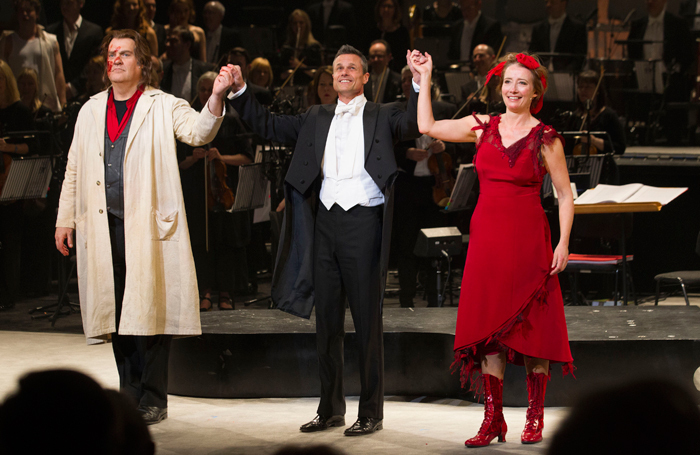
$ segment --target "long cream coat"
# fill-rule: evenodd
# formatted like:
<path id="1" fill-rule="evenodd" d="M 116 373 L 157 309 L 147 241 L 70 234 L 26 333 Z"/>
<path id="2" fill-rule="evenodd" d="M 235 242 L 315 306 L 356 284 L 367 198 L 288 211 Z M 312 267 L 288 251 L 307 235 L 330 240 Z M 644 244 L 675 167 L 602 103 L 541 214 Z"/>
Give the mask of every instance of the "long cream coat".
<path id="1" fill-rule="evenodd" d="M 176 139 L 194 146 L 206 144 L 215 137 L 223 117 L 213 116 L 207 106 L 199 113 L 192 109 L 186 101 L 149 87 L 139 99 L 135 108 L 128 136 L 123 167 L 126 279 L 119 333 L 125 335 L 197 335 L 201 333 L 196 276 L 185 212 L 176 151 Z M 56 227 L 74 228 L 81 310 L 84 329 L 89 344 L 107 340 L 115 330 L 115 296 L 104 179 L 104 149 L 108 90 L 92 97 L 80 111 L 68 157 L 68 162 L 61 194 Z"/>

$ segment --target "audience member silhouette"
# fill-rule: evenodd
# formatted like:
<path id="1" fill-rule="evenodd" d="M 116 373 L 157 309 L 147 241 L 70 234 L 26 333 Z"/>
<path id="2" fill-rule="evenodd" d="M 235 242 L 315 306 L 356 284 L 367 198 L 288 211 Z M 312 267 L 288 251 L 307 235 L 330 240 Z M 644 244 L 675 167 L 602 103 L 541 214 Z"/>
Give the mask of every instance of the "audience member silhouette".
<path id="1" fill-rule="evenodd" d="M 623 453 L 641 455 L 700 453 L 700 413 L 696 397 L 681 387 L 666 380 L 647 379 L 611 387 L 593 393 L 580 400 L 572 409 L 570 414 L 559 427 L 548 450 L 548 455 L 618 455 Z"/>

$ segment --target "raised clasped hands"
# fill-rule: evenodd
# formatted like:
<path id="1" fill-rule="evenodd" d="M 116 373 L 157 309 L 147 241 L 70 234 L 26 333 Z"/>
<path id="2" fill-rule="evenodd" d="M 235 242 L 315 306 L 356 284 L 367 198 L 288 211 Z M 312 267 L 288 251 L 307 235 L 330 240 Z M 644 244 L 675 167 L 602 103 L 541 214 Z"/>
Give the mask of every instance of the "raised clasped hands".
<path id="1" fill-rule="evenodd" d="M 424 53 L 424 54 L 417 50 L 413 50 L 412 52 L 407 53 L 407 62 L 414 76 L 414 80 L 419 84 L 419 78 L 425 77 L 429 78 L 431 75 L 433 67 L 432 58 L 428 52 Z M 418 78 L 415 76 L 418 75 Z"/>
<path id="2" fill-rule="evenodd" d="M 229 64 L 222 67 L 219 73 L 214 82 L 212 92 L 216 97 L 223 98 L 227 89 L 235 85 L 236 80 L 236 76 L 234 72 L 234 65 Z M 240 75 L 240 68 L 239 73 Z"/>

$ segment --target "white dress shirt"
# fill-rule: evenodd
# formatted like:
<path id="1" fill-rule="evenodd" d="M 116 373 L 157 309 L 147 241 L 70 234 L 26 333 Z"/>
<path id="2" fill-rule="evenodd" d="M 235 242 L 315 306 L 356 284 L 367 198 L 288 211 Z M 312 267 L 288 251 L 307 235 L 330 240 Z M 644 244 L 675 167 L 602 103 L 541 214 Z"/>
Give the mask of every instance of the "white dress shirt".
<path id="1" fill-rule="evenodd" d="M 70 57 L 76 39 L 80 28 L 82 24 L 82 17 L 80 14 L 77 20 L 72 26 L 68 25 L 65 20 L 63 21 L 64 41 L 64 45 L 67 57 Z"/>
<path id="2" fill-rule="evenodd" d="M 467 61 L 471 60 L 472 42 L 473 35 L 477 24 L 481 16 L 481 12 L 480 11 L 471 23 L 465 19 L 463 23 L 463 28 L 461 40 L 460 55 L 460 60 Z"/>
<path id="3" fill-rule="evenodd" d="M 648 60 L 661 60 L 663 56 L 664 20 L 666 9 L 665 9 L 656 17 L 649 16 L 648 24 L 643 39 L 650 41 L 658 41 L 655 43 L 644 45 L 644 58 Z"/>
<path id="4" fill-rule="evenodd" d="M 322 166 L 323 170 L 323 179 L 320 195 L 320 199 L 324 206 L 330 210 L 334 204 L 338 204 L 342 209 L 346 211 L 357 205 L 368 207 L 384 204 L 384 195 L 366 170 L 364 157 L 365 151 L 363 119 L 364 108 L 367 101 L 364 95 L 360 94 L 346 104 L 339 100 L 336 109 L 336 114 L 333 119 L 328 133 Z M 346 108 L 350 109 L 349 113 L 341 114 L 340 111 Z"/>
<path id="5" fill-rule="evenodd" d="M 428 165 L 428 161 L 433 152 L 428 148 L 434 139 L 426 135 L 422 135 L 422 136 L 416 139 L 416 148 L 428 151 L 428 156 L 424 159 L 417 162 L 414 171 L 414 176 L 418 177 L 431 175 Z"/>
<path id="6" fill-rule="evenodd" d="M 183 64 L 172 64 L 173 71 L 171 92 L 174 96 L 190 101 L 192 97 L 191 83 L 192 73 L 192 59 L 190 59 Z"/>
<path id="7" fill-rule="evenodd" d="M 219 27 L 212 32 L 206 34 L 207 52 L 207 62 L 215 63 L 216 54 L 220 45 L 221 35 L 223 26 L 219 24 Z"/>
<path id="8" fill-rule="evenodd" d="M 567 16 L 568 15 L 564 14 L 560 17 L 555 19 L 548 16 L 548 20 L 550 27 L 550 52 L 555 52 L 556 43 L 560 34 L 564 22 Z"/>

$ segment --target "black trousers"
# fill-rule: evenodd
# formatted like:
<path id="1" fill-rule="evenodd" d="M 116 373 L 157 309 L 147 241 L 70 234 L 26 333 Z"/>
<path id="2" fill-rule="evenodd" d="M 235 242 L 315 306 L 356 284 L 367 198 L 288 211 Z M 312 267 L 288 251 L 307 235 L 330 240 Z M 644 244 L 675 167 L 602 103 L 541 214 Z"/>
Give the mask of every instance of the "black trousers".
<path id="1" fill-rule="evenodd" d="M 163 408 L 167 407 L 168 364 L 170 347 L 172 335 L 141 336 L 122 335 L 112 333 L 112 345 L 120 380 L 120 390 L 133 398 L 139 406 L 154 406 Z M 114 276 L 116 308 L 116 326 L 118 331 L 121 316 L 126 274 L 124 224 L 123 220 L 109 214 L 109 224 Z"/>
<path id="2" fill-rule="evenodd" d="M 355 206 L 346 212 L 336 204 L 329 210 L 320 202 L 315 226 L 314 255 L 314 270 L 317 348 L 321 383 L 321 398 L 317 413 L 323 416 L 344 415 L 346 410 L 343 388 L 344 336 L 345 301 L 347 296 L 356 332 L 359 349 L 359 362 L 361 390 L 358 417 L 383 418 L 384 367 L 382 314 L 380 304 L 380 260 L 383 206 L 371 207 Z"/>

